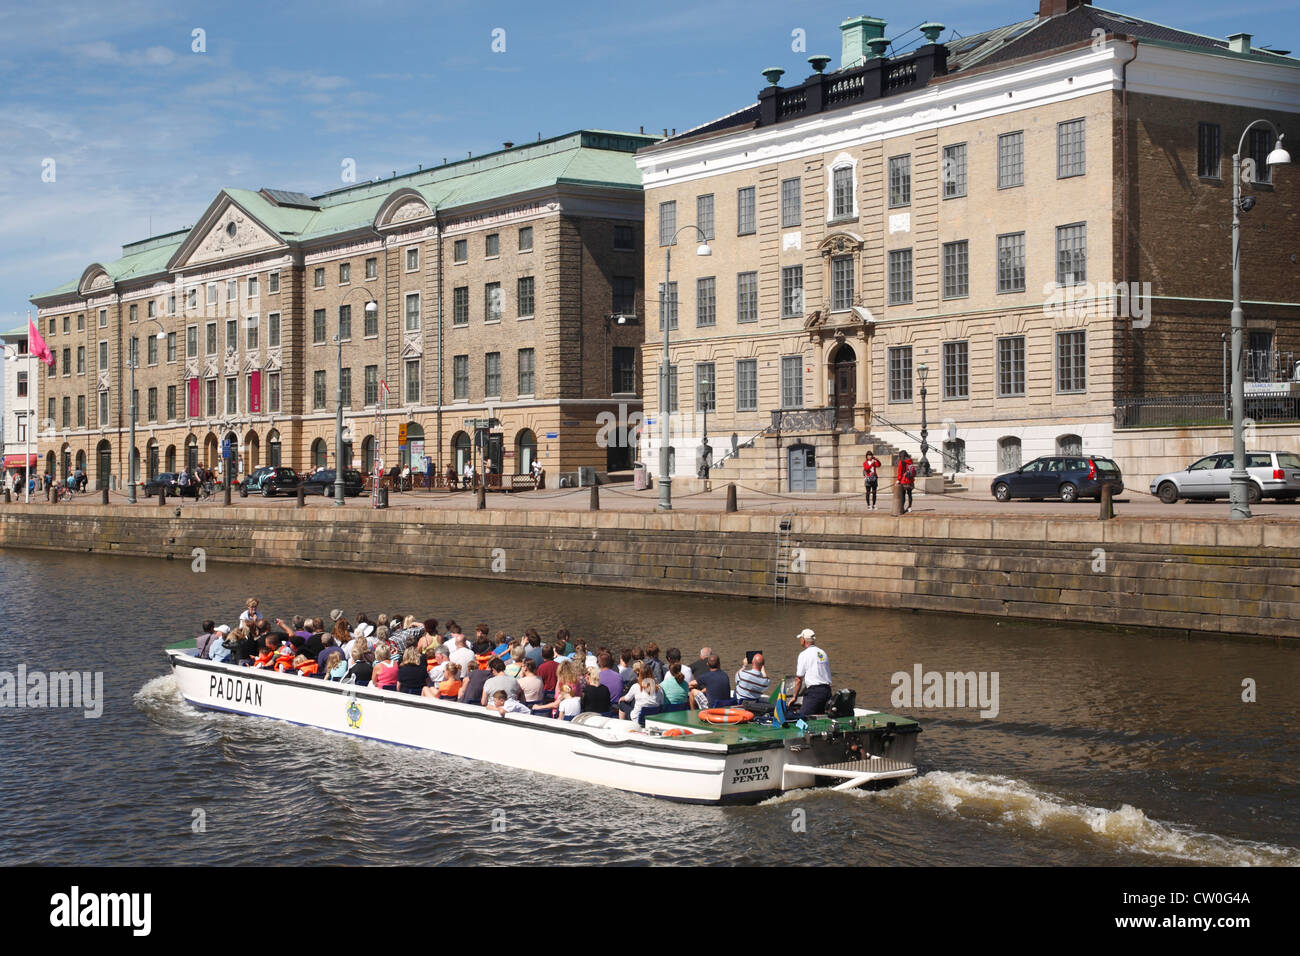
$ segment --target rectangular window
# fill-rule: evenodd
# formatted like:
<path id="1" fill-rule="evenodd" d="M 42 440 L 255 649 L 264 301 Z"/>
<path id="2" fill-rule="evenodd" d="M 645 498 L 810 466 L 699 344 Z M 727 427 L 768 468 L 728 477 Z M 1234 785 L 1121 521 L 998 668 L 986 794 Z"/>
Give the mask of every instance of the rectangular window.
<path id="1" fill-rule="evenodd" d="M 1086 137 L 1086 119 L 1081 118 L 1059 123 L 1057 127 L 1057 178 L 1065 178 L 1084 175 L 1086 171 L 1085 141 Z"/>
<path id="2" fill-rule="evenodd" d="M 326 314 L 325 309 L 315 309 L 313 312 L 313 344 L 320 344 L 326 342 Z"/>
<path id="3" fill-rule="evenodd" d="M 499 233 L 492 233 L 485 236 L 485 258 L 495 258 L 499 256 L 500 252 Z"/>
<path id="4" fill-rule="evenodd" d="M 250 374 L 244 377 L 245 385 L 245 407 L 250 413 L 256 403 L 260 406 L 260 395 L 254 390 L 254 376 Z"/>
<path id="5" fill-rule="evenodd" d="M 715 363 L 697 363 L 695 367 L 696 375 L 696 411 L 716 412 L 716 370 Z"/>
<path id="6" fill-rule="evenodd" d="M 99 327 L 103 328 L 107 327 L 108 321 L 108 313 L 107 309 L 99 309 Z M 136 321 L 137 315 L 137 306 L 131 306 L 130 321 Z M 152 316 L 152 303 L 150 303 L 150 313 Z"/>
<path id="7" fill-rule="evenodd" d="M 668 386 L 669 395 L 668 402 L 669 412 L 674 414 L 679 411 L 678 394 L 678 384 L 677 365 L 669 365 Z"/>
<path id="8" fill-rule="evenodd" d="M 913 254 L 911 249 L 889 251 L 888 257 L 888 305 L 911 304 L 913 295 Z"/>
<path id="9" fill-rule="evenodd" d="M 49 397 L 47 401 L 47 417 L 53 422 L 56 412 L 56 399 L 53 397 Z"/>
<path id="10" fill-rule="evenodd" d="M 198 354 L 197 338 L 198 330 L 197 326 L 192 325 L 187 327 L 186 332 L 186 352 L 187 358 L 195 358 Z"/>
<path id="11" fill-rule="evenodd" d="M 281 340 L 281 316 L 279 312 L 273 312 L 268 315 L 268 346 L 272 348 L 279 347 Z"/>
<path id="12" fill-rule="evenodd" d="M 803 266 L 798 266 L 782 267 L 781 273 L 782 289 L 782 317 L 795 317 L 803 314 Z"/>
<path id="13" fill-rule="evenodd" d="M 420 400 L 420 361 L 415 359 L 405 361 L 405 390 L 406 402 L 410 404 L 417 404 Z"/>
<path id="14" fill-rule="evenodd" d="M 1056 228 L 1056 245 L 1057 259 L 1056 280 L 1059 287 L 1084 283 L 1087 279 L 1086 233 L 1086 223 L 1077 223 Z"/>
<path id="15" fill-rule="evenodd" d="M 376 279 L 378 274 L 376 257 L 370 257 L 365 259 L 364 268 L 364 272 L 366 280 Z"/>
<path id="16" fill-rule="evenodd" d="M 405 325 L 406 331 L 418 331 L 421 327 L 421 297 L 419 293 L 408 293 L 405 299 Z"/>
<path id="17" fill-rule="evenodd" d="M 678 329 L 677 294 L 677 282 L 670 282 L 665 290 L 665 284 L 660 283 L 658 288 L 660 304 L 659 313 L 659 329 L 664 330 L 665 316 L 668 317 L 669 330 L 674 330 Z"/>
<path id="18" fill-rule="evenodd" d="M 697 310 L 697 327 L 711 327 L 716 325 L 716 277 L 705 277 L 697 279 L 697 290 L 696 294 Z"/>
<path id="19" fill-rule="evenodd" d="M 63 396 L 61 406 L 62 410 L 61 427 L 65 429 L 71 427 L 71 402 L 69 396 Z M 138 415 L 138 391 L 136 394 L 136 410 Z"/>
<path id="20" fill-rule="evenodd" d="M 613 249 L 616 251 L 635 251 L 635 235 L 633 227 L 629 225 L 615 225 L 613 228 Z"/>
<path id="21" fill-rule="evenodd" d="M 197 289 L 192 288 L 187 291 L 185 298 L 186 302 L 186 307 L 189 309 L 196 309 L 198 304 L 197 301 Z"/>
<path id="22" fill-rule="evenodd" d="M 612 351 L 612 392 L 616 394 L 628 393 L 633 395 L 636 391 L 635 374 L 636 349 L 629 347 L 614 347 Z"/>
<path id="23" fill-rule="evenodd" d="M 313 276 L 313 284 L 314 288 L 319 289 L 325 288 L 325 269 L 322 267 L 318 267 L 314 269 Z"/>
<path id="24" fill-rule="evenodd" d="M 259 346 L 259 320 L 257 316 L 248 316 L 246 319 L 246 329 L 245 333 L 246 347 L 248 351 L 256 350 Z"/>
<path id="25" fill-rule="evenodd" d="M 617 314 L 636 315 L 636 280 L 631 277 L 614 276 L 612 280 L 611 287 L 611 311 Z"/>
<path id="26" fill-rule="evenodd" d="M 158 360 L 158 341 L 155 335 L 151 334 L 146 339 L 147 364 L 151 366 L 157 364 Z M 78 371 L 84 371 L 81 367 L 81 356 L 79 355 L 79 366 Z"/>
<path id="27" fill-rule="evenodd" d="M 534 293 L 534 277 L 528 276 L 517 279 L 517 296 L 518 314 L 519 318 L 533 317 L 535 308 Z"/>
<path id="28" fill-rule="evenodd" d="M 943 395 L 944 399 L 965 399 L 969 397 L 969 388 L 968 343 L 964 341 L 943 343 L 942 357 Z"/>
<path id="29" fill-rule="evenodd" d="M 268 294 L 278 294 L 280 291 L 280 273 L 277 271 L 268 273 Z"/>
<path id="30" fill-rule="evenodd" d="M 109 416 L 109 392 L 106 390 L 98 393 L 98 422 L 102 428 L 107 425 Z"/>
<path id="31" fill-rule="evenodd" d="M 227 281 L 226 296 L 226 301 L 228 302 L 236 300 L 238 292 L 238 284 L 237 280 L 232 279 Z"/>
<path id="32" fill-rule="evenodd" d="M 757 359 L 745 359 L 736 361 L 736 390 L 737 412 L 751 412 L 757 410 Z"/>
<path id="33" fill-rule="evenodd" d="M 226 414 L 236 414 L 238 410 L 238 379 L 234 377 L 228 377 L 226 380 Z"/>
<path id="34" fill-rule="evenodd" d="M 912 346 L 901 346 L 888 349 L 888 402 L 911 402 L 913 397 Z"/>
<path id="35" fill-rule="evenodd" d="M 997 289 L 998 293 L 1023 292 L 1026 288 L 1025 253 L 1025 233 L 1021 233 L 997 236 Z"/>
<path id="36" fill-rule="evenodd" d="M 369 338 L 377 337 L 379 331 L 378 306 L 374 309 L 367 309 L 363 308 L 363 333 L 364 337 Z"/>
<path id="37" fill-rule="evenodd" d="M 147 317 L 152 318 L 156 317 L 157 309 L 157 302 L 152 300 L 147 303 Z M 107 318 L 106 309 L 100 313 L 104 320 L 101 324 L 102 327 L 107 324 Z M 51 320 L 51 332 L 53 332 L 53 320 Z"/>
<path id="38" fill-rule="evenodd" d="M 77 331 L 85 331 L 85 317 L 84 313 L 79 313 L 77 317 L 77 321 L 76 325 Z"/>
<path id="39" fill-rule="evenodd" d="M 501 379 L 500 352 L 490 352 L 485 354 L 485 397 L 499 397 L 501 393 Z"/>
<path id="40" fill-rule="evenodd" d="M 86 424 L 86 397 L 82 394 L 77 395 L 76 410 L 76 423 L 77 427 L 84 427 Z"/>
<path id="41" fill-rule="evenodd" d="M 455 263 L 466 263 L 468 260 L 468 240 L 463 238 L 454 241 L 453 246 L 453 258 Z"/>
<path id="42" fill-rule="evenodd" d="M 177 386 L 173 385 L 167 386 L 166 401 L 166 415 L 168 421 L 174 421 L 177 416 Z"/>
<path id="43" fill-rule="evenodd" d="M 146 408 L 147 406 L 146 420 L 150 422 L 156 422 L 158 410 L 158 391 L 157 387 L 149 387 L 147 393 Z"/>
<path id="44" fill-rule="evenodd" d="M 503 312 L 503 296 L 500 282 L 486 283 L 484 289 L 485 315 L 485 322 L 500 322 Z"/>
<path id="45" fill-rule="evenodd" d="M 339 306 L 338 317 L 338 334 L 340 341 L 350 341 L 351 337 L 351 304 Z"/>
<path id="46" fill-rule="evenodd" d="M 250 299 L 259 297 L 259 289 L 258 276 L 254 275 L 248 277 L 246 281 L 246 289 L 247 297 Z"/>
<path id="47" fill-rule="evenodd" d="M 1086 355 L 1085 330 L 1057 332 L 1057 391 L 1064 393 L 1077 393 L 1086 391 Z"/>
<path id="48" fill-rule="evenodd" d="M 715 236 L 715 206 L 713 193 L 697 196 L 697 215 L 696 222 L 706 240 L 712 240 Z"/>
<path id="49" fill-rule="evenodd" d="M 801 180 L 796 177 L 782 180 L 781 185 L 781 219 L 783 228 L 794 227 L 801 225 Z"/>
<path id="50" fill-rule="evenodd" d="M 104 371 L 108 369 L 109 359 L 108 347 L 109 343 L 105 340 L 98 342 L 98 363 L 97 370 Z"/>
<path id="51" fill-rule="evenodd" d="M 758 322 L 758 273 L 750 271 L 737 274 L 737 323 L 743 323 Z"/>
<path id="52" fill-rule="evenodd" d="M 226 321 L 225 338 L 225 347 L 227 352 L 237 351 L 239 346 L 238 337 L 238 322 L 234 319 L 230 319 Z"/>
<path id="53" fill-rule="evenodd" d="M 889 204 L 891 208 L 911 205 L 911 159 L 910 154 L 890 158 L 888 164 L 889 186 Z"/>
<path id="54" fill-rule="evenodd" d="M 518 395 L 534 395 L 534 349 L 530 348 L 518 349 Z"/>
<path id="55" fill-rule="evenodd" d="M 340 387 L 342 395 L 341 403 L 344 408 L 350 408 L 352 403 L 351 390 L 351 373 L 352 371 L 350 367 L 345 367 L 339 370 L 340 378 Z"/>
<path id="56" fill-rule="evenodd" d="M 469 322 L 469 286 L 453 288 L 453 326 L 467 326 Z"/>
<path id="57" fill-rule="evenodd" d="M 832 311 L 841 311 L 848 310 L 852 306 L 855 294 L 854 281 L 854 256 L 840 256 L 832 258 L 831 265 L 831 282 L 832 290 L 831 305 Z"/>
<path id="58" fill-rule="evenodd" d="M 218 292 L 216 284 L 208 284 L 205 288 L 205 304 L 210 307 L 216 305 L 218 296 Z M 191 288 L 188 298 L 189 304 L 194 306 L 197 290 Z"/>
<path id="59" fill-rule="evenodd" d="M 668 201 L 659 203 L 659 243 L 660 247 L 670 245 L 677 231 L 676 220 L 676 201 Z"/>
<path id="60" fill-rule="evenodd" d="M 518 251 L 523 252 L 533 250 L 533 226 L 524 226 L 519 229 L 518 234 Z"/>
<path id="61" fill-rule="evenodd" d="M 313 408 L 317 410 L 323 410 L 326 406 L 326 372 L 323 370 L 318 370 L 313 373 Z"/>
<path id="62" fill-rule="evenodd" d="M 781 400 L 783 409 L 797 409 L 803 407 L 803 359 L 801 355 L 783 356 L 781 360 Z"/>
<path id="63" fill-rule="evenodd" d="M 998 189 L 1007 188 L 1024 185 L 1023 130 L 1000 135 L 998 139 L 997 170 Z"/>
<path id="64" fill-rule="evenodd" d="M 752 186 L 739 189 L 737 193 L 737 235 L 743 235 L 754 234 L 756 226 L 756 189 Z"/>
<path id="65" fill-rule="evenodd" d="M 1202 178 L 1221 179 L 1221 129 L 1218 124 L 1202 122 L 1198 124 L 1197 144 L 1198 160 L 1198 176 Z"/>
<path id="66" fill-rule="evenodd" d="M 966 297 L 969 293 L 969 259 L 968 240 L 942 244 L 942 294 L 945 299 Z"/>
<path id="67" fill-rule="evenodd" d="M 944 147 L 941 174 L 943 186 L 943 199 L 967 196 L 967 145 L 963 143 Z"/>
<path id="68" fill-rule="evenodd" d="M 845 166 L 832 171 L 832 215 L 833 219 L 849 218 L 853 216 L 854 208 L 853 167 Z"/>
<path id="69" fill-rule="evenodd" d="M 78 346 L 76 356 L 77 374 L 81 375 L 85 374 L 86 355 L 85 346 Z M 156 339 L 151 337 L 150 341 L 154 346 L 153 350 L 154 354 L 153 357 L 154 361 L 149 364 L 156 364 Z"/>
<path id="70" fill-rule="evenodd" d="M 468 400 L 469 373 L 469 355 L 455 355 L 453 362 L 453 395 L 455 400 Z"/>
<path id="71" fill-rule="evenodd" d="M 1256 168 L 1256 183 L 1271 184 L 1271 168 L 1266 161 L 1267 156 L 1273 151 L 1275 144 L 1275 139 L 1273 131 L 1267 128 L 1257 128 L 1250 131 L 1248 138 L 1248 155 L 1254 159 Z"/>
<path id="72" fill-rule="evenodd" d="M 363 371 L 364 403 L 365 407 L 373 407 L 378 405 L 379 392 L 378 383 L 378 365 L 367 365 Z"/>
<path id="73" fill-rule="evenodd" d="M 338 268 L 339 272 L 339 278 L 338 280 L 340 285 L 346 284 L 350 284 L 350 263 L 344 262 L 339 264 Z"/>
<path id="74" fill-rule="evenodd" d="M 178 350 L 177 333 L 173 332 L 168 332 L 166 340 L 166 361 L 169 363 L 176 363 L 178 359 L 177 348 Z"/>
<path id="75" fill-rule="evenodd" d="M 176 297 L 174 294 L 168 296 L 167 304 L 168 306 L 168 313 L 174 315 L 176 312 Z"/>
<path id="76" fill-rule="evenodd" d="M 281 372 L 272 372 L 268 374 L 268 394 L 267 399 L 269 412 L 276 413 L 280 412 L 281 408 L 281 387 L 280 389 L 281 376 Z"/>
<path id="77" fill-rule="evenodd" d="M 1023 397 L 1025 393 L 1025 338 L 1021 336 L 997 338 L 997 397 Z"/>
<path id="78" fill-rule="evenodd" d="M 138 305 L 132 304 L 129 308 L 129 321 L 133 323 L 138 320 Z M 106 310 L 100 310 L 101 320 L 100 327 L 105 327 L 107 323 L 107 317 Z"/>
<path id="79" fill-rule="evenodd" d="M 28 372 L 24 370 L 17 371 L 16 384 L 17 388 L 16 397 L 22 398 L 28 396 Z"/>
<path id="80" fill-rule="evenodd" d="M 419 251 L 418 247 L 412 247 L 405 250 L 405 272 L 412 272 L 417 271 L 419 267 Z"/>

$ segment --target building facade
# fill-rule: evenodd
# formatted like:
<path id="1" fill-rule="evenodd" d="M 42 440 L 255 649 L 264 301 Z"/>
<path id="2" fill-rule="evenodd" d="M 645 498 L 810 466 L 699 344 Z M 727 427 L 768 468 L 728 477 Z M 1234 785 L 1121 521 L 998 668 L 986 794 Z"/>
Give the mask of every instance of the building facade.
<path id="1" fill-rule="evenodd" d="M 941 44 L 942 25 L 926 24 L 924 41 L 912 51 L 886 57 L 885 21 L 859 16 L 843 22 L 840 70 L 824 72 L 829 57 L 810 57 L 816 71 L 801 84 L 781 88 L 776 70 L 753 106 L 639 152 L 645 190 L 647 299 L 660 298 L 661 321 L 649 323 L 642 361 L 648 396 L 657 401 L 665 313 L 671 329 L 674 476 L 697 478 L 706 409 L 711 478 L 794 492 L 856 490 L 865 445 L 919 455 L 924 422 L 934 468 L 970 478 L 996 475 L 1042 454 L 1116 454 L 1117 411 L 1133 396 L 1218 387 L 1231 292 L 1230 240 L 1232 155 L 1244 127 L 1259 117 L 1284 130 L 1300 128 L 1300 60 L 1252 47 L 1248 35 L 1218 41 L 1095 10 L 1078 0 L 1043 0 L 1038 17 Z M 1248 191 L 1259 198 L 1243 233 L 1251 349 L 1277 353 L 1300 345 L 1294 252 L 1300 229 L 1300 176 L 1282 166 Z M 1275 141 L 1264 126 L 1246 144 L 1261 168 Z M 678 233 L 669 286 L 664 288 L 664 253 Z M 642 455 L 655 461 L 659 431 L 647 429 Z M 691 255 L 699 239 L 691 226 L 700 226 L 712 254 Z M 1140 461 L 1120 461 L 1126 474 L 1142 472 Z"/>
<path id="2" fill-rule="evenodd" d="M 3 472 L 21 480 L 27 473 L 28 465 L 36 463 L 38 443 L 34 432 L 28 433 L 32 423 L 37 422 L 40 405 L 38 391 L 40 377 L 37 372 L 45 367 L 28 352 L 29 329 L 24 325 L 0 334 L 4 350 L 4 395 L 2 435 L 3 439 Z"/>
<path id="3" fill-rule="evenodd" d="M 344 416 L 343 461 L 368 473 L 376 464 L 461 470 L 474 450 L 475 427 L 492 422 L 481 447 L 498 474 L 526 473 L 536 459 L 551 473 L 630 467 L 629 449 L 605 447 L 600 426 L 607 417 L 641 406 L 636 354 L 643 329 L 619 318 L 641 312 L 642 202 L 633 153 L 654 137 L 588 130 L 313 197 L 283 190 L 222 189 L 193 227 L 124 246 L 120 260 L 89 265 L 79 280 L 31 299 L 57 364 L 42 376 L 44 411 L 54 428 L 41 436 L 39 453 L 58 474 L 85 463 L 93 487 L 125 483 L 133 399 L 140 479 L 195 463 L 215 466 L 229 440 L 239 474 L 270 463 L 305 471 L 335 464 L 336 412 L 341 400 Z"/>

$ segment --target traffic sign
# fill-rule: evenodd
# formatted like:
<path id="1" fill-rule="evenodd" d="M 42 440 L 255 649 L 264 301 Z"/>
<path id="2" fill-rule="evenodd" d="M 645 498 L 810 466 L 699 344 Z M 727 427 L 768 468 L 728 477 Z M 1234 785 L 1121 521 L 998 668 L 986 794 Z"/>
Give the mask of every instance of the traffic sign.
<path id="1" fill-rule="evenodd" d="M 398 446 L 407 444 L 407 438 L 408 426 L 406 422 L 399 425 L 398 432 Z"/>
<path id="2" fill-rule="evenodd" d="M 232 450 L 231 441 L 228 439 L 223 439 L 222 445 L 221 458 L 229 460 L 232 456 Z"/>

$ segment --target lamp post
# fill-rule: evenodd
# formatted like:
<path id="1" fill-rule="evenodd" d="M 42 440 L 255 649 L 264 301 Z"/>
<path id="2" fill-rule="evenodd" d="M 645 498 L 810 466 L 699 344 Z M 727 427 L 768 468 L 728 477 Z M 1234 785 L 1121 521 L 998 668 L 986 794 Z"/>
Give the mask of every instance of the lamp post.
<path id="1" fill-rule="evenodd" d="M 27 366 L 26 398 L 24 420 L 24 503 L 30 503 L 30 489 L 32 473 L 31 455 L 30 451 L 32 422 L 31 411 L 31 395 L 34 383 L 34 376 L 32 371 L 30 345 L 25 352 L 20 352 L 17 345 L 5 345 L 6 358 L 16 365 L 20 359 L 27 358 Z M 10 349 L 14 350 L 13 355 L 8 354 Z"/>
<path id="2" fill-rule="evenodd" d="M 1243 131 L 1237 152 L 1233 156 L 1232 246 L 1232 269 L 1233 301 L 1231 315 L 1232 383 L 1232 407 L 1234 467 L 1230 477 L 1230 519 L 1243 520 L 1251 517 L 1249 502 L 1250 480 L 1245 467 L 1246 456 L 1244 434 L 1244 380 L 1242 364 L 1242 345 L 1244 322 L 1240 291 L 1240 212 L 1250 210 L 1254 205 L 1254 198 L 1241 199 L 1242 154 L 1248 133 L 1257 125 L 1267 126 L 1276 136 L 1276 146 L 1264 160 L 1268 166 L 1285 165 L 1291 162 L 1290 154 L 1280 145 L 1284 135 L 1268 120 L 1259 119 L 1250 123 Z"/>
<path id="3" fill-rule="evenodd" d="M 922 476 L 928 478 L 931 474 L 931 467 L 926 454 L 929 450 L 928 439 L 927 408 L 927 391 L 926 384 L 929 368 L 924 362 L 916 368 L 921 385 L 922 414 L 921 433 L 921 461 L 919 469 Z"/>
<path id="4" fill-rule="evenodd" d="M 670 361 L 669 344 L 671 323 L 676 304 L 675 297 L 671 302 L 672 310 L 665 305 L 665 297 L 670 296 L 671 249 L 676 243 L 678 235 L 689 229 L 698 233 L 700 243 L 695 254 L 701 256 L 711 256 L 711 249 L 707 243 L 707 238 L 697 225 L 687 225 L 677 230 L 665 248 L 665 280 L 660 302 L 663 330 L 663 349 L 659 373 L 660 463 L 660 488 L 658 511 L 672 510 L 671 495 L 671 479 L 669 463 L 669 377 Z"/>
<path id="5" fill-rule="evenodd" d="M 345 497 L 344 464 L 342 455 L 343 437 L 342 339 L 341 326 L 335 337 L 337 349 L 336 385 L 336 434 L 335 438 L 336 458 L 336 476 L 334 484 L 334 507 L 341 507 L 345 505 Z M 364 312 L 367 316 L 377 316 L 378 306 L 370 290 L 364 287 L 359 287 L 351 292 L 364 292 L 372 297 L 365 303 Z M 345 304 L 348 297 L 346 294 L 339 307 Z"/>
<path id="6" fill-rule="evenodd" d="M 138 362 L 138 346 L 134 344 L 136 339 L 129 339 L 128 367 L 130 372 L 130 380 L 128 400 L 130 405 L 130 423 L 128 456 L 128 478 L 127 501 L 133 505 L 137 500 L 136 487 L 137 483 L 136 428 L 138 411 L 135 396 L 134 375 Z M 157 326 L 159 330 L 154 337 L 159 341 L 166 340 L 167 334 L 158 319 L 145 319 Z"/>

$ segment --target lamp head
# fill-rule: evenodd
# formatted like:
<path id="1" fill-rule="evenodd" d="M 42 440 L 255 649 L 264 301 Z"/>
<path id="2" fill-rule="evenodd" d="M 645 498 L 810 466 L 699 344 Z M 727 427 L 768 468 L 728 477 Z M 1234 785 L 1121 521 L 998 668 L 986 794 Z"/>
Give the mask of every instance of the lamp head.
<path id="1" fill-rule="evenodd" d="M 1275 148 L 1269 153 L 1266 160 L 1268 166 L 1287 165 L 1292 162 L 1289 152 L 1282 147 L 1285 134 L 1279 134 Z"/>
<path id="2" fill-rule="evenodd" d="M 155 336 L 156 339 L 160 341 L 167 339 L 167 332 L 160 330 Z"/>
<path id="3" fill-rule="evenodd" d="M 697 255 L 704 257 L 711 256 L 711 247 L 706 243 L 701 243 L 697 248 Z"/>
<path id="4" fill-rule="evenodd" d="M 925 363 L 922 363 L 917 366 L 917 372 L 921 382 L 924 383 L 927 379 L 929 369 Z"/>
<path id="5" fill-rule="evenodd" d="M 372 299 L 365 303 L 364 312 L 368 315 L 375 315 L 378 311 L 378 305 L 376 300 Z"/>

